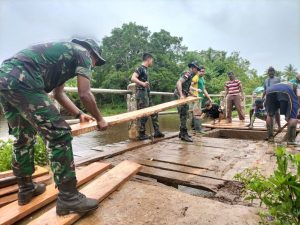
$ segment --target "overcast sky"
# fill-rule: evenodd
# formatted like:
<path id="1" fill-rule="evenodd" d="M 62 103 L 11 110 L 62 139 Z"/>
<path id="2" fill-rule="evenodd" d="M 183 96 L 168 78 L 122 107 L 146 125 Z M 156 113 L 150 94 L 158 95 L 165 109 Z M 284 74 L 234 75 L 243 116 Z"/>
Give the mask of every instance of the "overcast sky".
<path id="1" fill-rule="evenodd" d="M 291 64 L 300 70 L 300 0 L 187 0 L 0 0 L 0 62 L 29 45 L 50 41 L 68 40 L 72 37 L 77 36 L 97 38 L 100 42 L 104 36 L 110 35 L 110 31 L 115 27 L 120 27 L 123 23 L 134 22 L 148 27 L 152 32 L 164 29 L 174 35 L 183 37 L 183 43 L 191 50 L 204 50 L 210 47 L 217 50 L 234 51 L 239 51 L 243 57 L 249 60 L 252 68 L 257 69 L 259 73 L 263 73 L 268 66 L 273 65 L 276 69 L 283 70 L 286 65 Z"/>

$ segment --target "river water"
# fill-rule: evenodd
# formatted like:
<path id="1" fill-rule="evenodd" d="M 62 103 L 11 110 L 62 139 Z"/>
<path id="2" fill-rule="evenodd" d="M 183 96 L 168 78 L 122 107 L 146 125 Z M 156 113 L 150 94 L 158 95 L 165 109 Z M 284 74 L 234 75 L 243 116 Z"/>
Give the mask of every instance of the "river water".
<path id="1" fill-rule="evenodd" d="M 99 145 L 116 143 L 117 142 L 124 141 L 128 139 L 128 127 L 127 123 L 112 127 L 106 131 L 104 132 L 93 132 L 83 135 L 85 136 L 87 140 L 98 143 Z M 160 115 L 159 118 L 160 126 L 162 131 L 165 132 L 178 131 L 179 123 L 179 118 L 177 114 L 168 114 L 164 115 Z M 2 116 L 0 116 L 0 139 L 6 139 L 9 137 L 7 124 L 5 118 Z M 149 130 L 149 125 L 147 124 L 146 128 L 148 132 Z"/>

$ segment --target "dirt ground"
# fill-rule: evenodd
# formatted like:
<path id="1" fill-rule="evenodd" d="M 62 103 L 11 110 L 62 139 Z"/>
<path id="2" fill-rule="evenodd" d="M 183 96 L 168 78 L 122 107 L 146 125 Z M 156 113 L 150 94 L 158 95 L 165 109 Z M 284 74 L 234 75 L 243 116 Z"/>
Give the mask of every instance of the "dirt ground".
<path id="1" fill-rule="evenodd" d="M 186 225 L 236 225 L 250 225 L 258 224 L 259 218 L 257 215 L 257 209 L 245 206 L 237 205 L 231 205 L 216 201 L 200 197 L 189 195 L 174 188 L 159 184 L 148 183 L 135 181 L 128 181 L 122 188 L 111 195 L 107 199 L 103 201 L 100 208 L 92 214 L 88 215 L 77 222 L 77 224 L 86 225 L 96 224 L 107 225 L 140 225 L 144 224 L 163 225 L 175 224 Z"/>

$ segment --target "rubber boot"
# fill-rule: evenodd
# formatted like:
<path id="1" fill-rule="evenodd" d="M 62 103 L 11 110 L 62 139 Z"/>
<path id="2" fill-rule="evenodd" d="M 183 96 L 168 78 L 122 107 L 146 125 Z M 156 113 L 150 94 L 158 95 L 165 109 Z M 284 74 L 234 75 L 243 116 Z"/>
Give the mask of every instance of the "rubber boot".
<path id="1" fill-rule="evenodd" d="M 182 130 L 181 129 L 178 135 L 178 138 L 181 138 L 182 134 Z M 187 133 L 188 137 L 191 138 L 193 136 Z"/>
<path id="2" fill-rule="evenodd" d="M 25 205 L 29 203 L 33 197 L 41 194 L 45 192 L 46 188 L 46 185 L 44 184 L 38 184 L 34 182 L 32 182 L 32 178 L 31 176 L 28 176 L 24 177 L 17 177 L 17 182 L 19 187 L 18 196 L 18 204 L 21 205 Z"/>
<path id="3" fill-rule="evenodd" d="M 161 138 L 165 137 L 165 133 L 164 135 L 160 130 L 158 130 L 154 132 L 154 136 L 152 137 L 157 138 Z"/>
<path id="4" fill-rule="evenodd" d="M 150 137 L 149 136 L 144 133 L 146 132 L 139 132 L 138 140 L 142 140 L 140 141 L 150 139 Z"/>
<path id="5" fill-rule="evenodd" d="M 267 140 L 270 142 L 274 142 L 273 126 L 273 125 L 274 124 L 270 125 L 267 125 Z"/>
<path id="6" fill-rule="evenodd" d="M 298 146 L 299 144 L 299 143 L 295 141 L 296 137 L 296 127 L 288 127 L 287 136 L 287 144 L 290 145 Z"/>
<path id="7" fill-rule="evenodd" d="M 195 132 L 198 133 L 203 134 L 207 134 L 205 133 L 207 132 L 203 131 L 201 123 L 201 120 L 199 119 L 194 118 L 194 122 Z"/>
<path id="8" fill-rule="evenodd" d="M 187 132 L 187 129 L 183 129 L 181 132 L 181 140 L 188 142 L 193 142 L 193 141 L 189 136 Z"/>
<path id="9" fill-rule="evenodd" d="M 66 215 L 72 213 L 81 213 L 79 214 L 85 213 L 89 211 L 97 209 L 99 205 L 98 201 L 95 199 L 88 198 L 84 195 L 79 192 L 76 187 L 77 181 L 76 179 L 71 179 L 73 180 L 66 181 L 59 185 L 58 186 L 59 192 L 57 200 L 56 213 L 60 216 Z"/>

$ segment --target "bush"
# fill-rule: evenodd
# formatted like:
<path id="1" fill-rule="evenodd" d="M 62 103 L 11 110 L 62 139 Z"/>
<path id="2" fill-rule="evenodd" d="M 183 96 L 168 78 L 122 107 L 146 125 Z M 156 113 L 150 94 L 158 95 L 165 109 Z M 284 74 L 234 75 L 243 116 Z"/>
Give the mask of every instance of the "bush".
<path id="1" fill-rule="evenodd" d="M 235 178 L 239 181 L 243 182 L 245 186 L 245 199 L 252 201 L 255 199 L 259 199 L 261 204 L 267 207 L 266 211 L 260 213 L 263 224 L 293 225 L 300 224 L 300 154 L 293 155 L 287 154 L 283 146 L 276 149 L 277 167 L 270 177 L 266 177 L 261 174 L 259 170 L 255 169 L 247 169 L 241 173 L 236 175 Z"/>
<path id="2" fill-rule="evenodd" d="M 0 172 L 8 170 L 11 170 L 12 156 L 13 145 L 13 141 L 11 140 L 6 141 L 0 140 Z M 42 139 L 38 136 L 37 137 L 37 141 L 34 147 L 34 160 L 35 164 L 42 166 L 48 165 L 49 163 L 46 147 Z"/>

